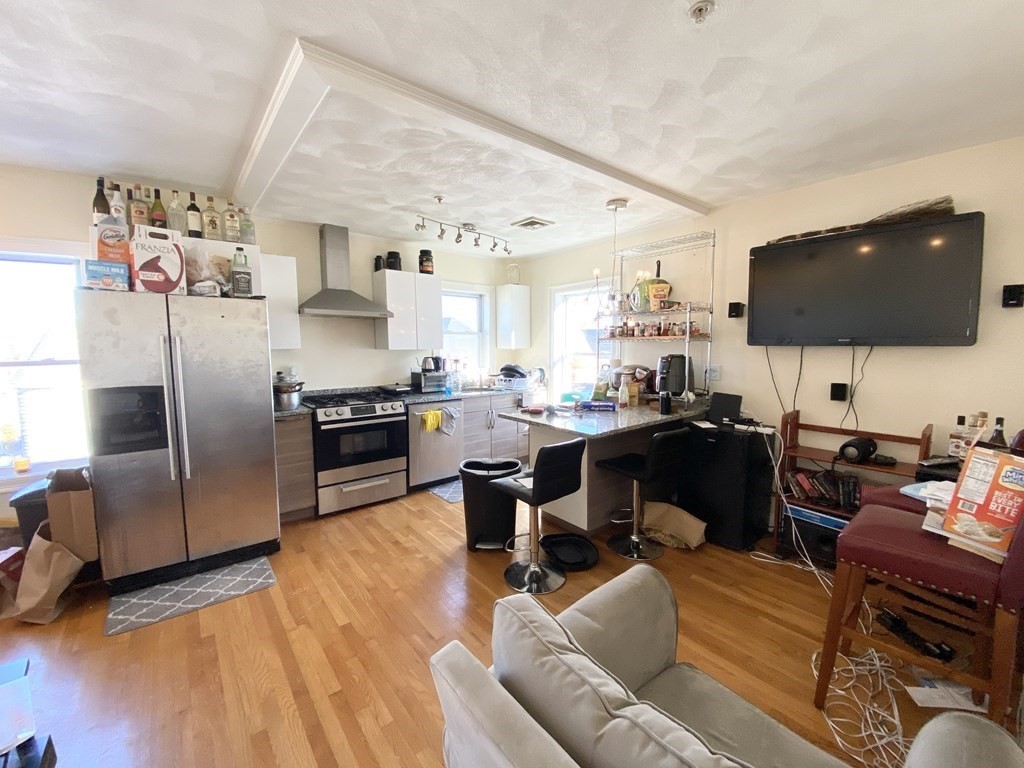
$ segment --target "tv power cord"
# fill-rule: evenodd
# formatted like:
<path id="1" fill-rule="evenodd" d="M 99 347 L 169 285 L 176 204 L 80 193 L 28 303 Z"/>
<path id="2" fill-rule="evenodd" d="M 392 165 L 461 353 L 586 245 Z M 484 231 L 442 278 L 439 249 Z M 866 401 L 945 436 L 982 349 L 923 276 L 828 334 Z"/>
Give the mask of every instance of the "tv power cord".
<path id="1" fill-rule="evenodd" d="M 877 615 L 877 621 L 894 635 L 898 637 L 920 653 L 944 662 L 949 662 L 956 658 L 956 653 L 955 649 L 943 642 L 932 643 L 924 639 L 920 634 L 909 628 L 905 619 L 887 608 L 883 608 Z"/>

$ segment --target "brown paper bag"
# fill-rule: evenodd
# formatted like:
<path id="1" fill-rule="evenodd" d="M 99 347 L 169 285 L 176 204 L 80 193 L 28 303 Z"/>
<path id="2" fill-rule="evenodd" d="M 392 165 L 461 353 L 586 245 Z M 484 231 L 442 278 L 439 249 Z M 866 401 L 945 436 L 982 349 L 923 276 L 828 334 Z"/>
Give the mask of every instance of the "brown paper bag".
<path id="1" fill-rule="evenodd" d="M 0 552 L 0 619 L 10 617 L 16 614 L 15 602 L 24 562 L 25 550 L 21 547 L 11 547 Z"/>
<path id="2" fill-rule="evenodd" d="M 43 624 L 53 621 L 67 604 L 60 598 L 85 563 L 63 546 L 52 541 L 48 522 L 43 522 L 36 532 L 24 557 L 24 561 L 15 599 L 15 616 L 25 622 Z"/>
<path id="3" fill-rule="evenodd" d="M 680 508 L 663 502 L 647 502 L 644 506 L 644 523 L 643 527 L 645 534 L 668 546 L 684 549 L 694 549 L 705 541 L 704 531 L 707 524 Z"/>

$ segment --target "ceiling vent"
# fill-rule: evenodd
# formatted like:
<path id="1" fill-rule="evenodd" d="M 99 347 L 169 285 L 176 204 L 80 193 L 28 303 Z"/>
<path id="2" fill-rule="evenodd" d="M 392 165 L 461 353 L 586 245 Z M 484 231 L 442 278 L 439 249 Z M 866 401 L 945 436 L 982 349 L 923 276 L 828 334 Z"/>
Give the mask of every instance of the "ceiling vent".
<path id="1" fill-rule="evenodd" d="M 512 223 L 511 226 L 531 231 L 538 230 L 553 225 L 554 222 L 533 216 L 528 217 Z"/>

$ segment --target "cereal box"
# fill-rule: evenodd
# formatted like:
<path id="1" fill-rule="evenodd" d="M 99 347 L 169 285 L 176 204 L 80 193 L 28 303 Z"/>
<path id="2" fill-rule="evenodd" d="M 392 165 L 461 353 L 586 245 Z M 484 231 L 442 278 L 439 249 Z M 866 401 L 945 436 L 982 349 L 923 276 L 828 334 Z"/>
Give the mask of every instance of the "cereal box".
<path id="1" fill-rule="evenodd" d="M 968 454 L 946 513 L 943 525 L 944 532 L 969 539 L 972 543 L 1000 553 L 1006 553 L 1024 509 L 1024 459 L 1008 453 L 981 447 L 973 447 Z"/>
<path id="2" fill-rule="evenodd" d="M 140 292 L 152 292 L 168 294 L 186 294 L 185 267 L 185 259 L 179 233 L 174 230 L 137 225 L 131 240 L 132 264 L 132 277 L 134 290 Z"/>

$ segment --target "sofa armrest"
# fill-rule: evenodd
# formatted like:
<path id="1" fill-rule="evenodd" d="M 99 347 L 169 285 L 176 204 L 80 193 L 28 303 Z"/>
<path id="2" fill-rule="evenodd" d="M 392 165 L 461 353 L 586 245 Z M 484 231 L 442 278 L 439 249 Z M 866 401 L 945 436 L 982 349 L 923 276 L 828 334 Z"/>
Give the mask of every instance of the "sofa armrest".
<path id="1" fill-rule="evenodd" d="M 638 564 L 584 596 L 556 617 L 581 648 L 633 692 L 676 662 L 678 623 L 677 605 L 671 587 L 659 571 L 647 564 Z"/>
<path id="2" fill-rule="evenodd" d="M 541 766 L 556 768 L 580 768 L 562 748 L 522 707 L 461 643 L 453 641 L 432 656 L 430 666 L 445 720 L 443 749 L 447 768 L 479 768 L 483 766 L 498 768 L 534 768 Z"/>
<path id="3" fill-rule="evenodd" d="M 1007 732 L 992 722 L 977 715 L 960 712 L 946 712 L 932 719 L 923 727 L 914 740 L 904 768 L 966 768 L 970 766 L 984 766 L 988 768 L 1024 768 L 1024 752 Z"/>

